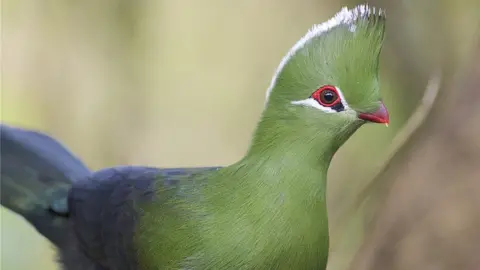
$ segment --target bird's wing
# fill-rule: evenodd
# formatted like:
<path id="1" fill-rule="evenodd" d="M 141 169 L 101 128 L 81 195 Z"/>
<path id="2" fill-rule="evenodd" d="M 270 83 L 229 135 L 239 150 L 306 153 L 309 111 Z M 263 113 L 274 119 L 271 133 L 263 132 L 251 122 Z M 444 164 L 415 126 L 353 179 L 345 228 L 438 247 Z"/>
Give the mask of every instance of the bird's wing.
<path id="1" fill-rule="evenodd" d="M 173 186 L 181 179 L 188 178 L 194 174 L 218 169 L 220 167 L 182 168 L 158 169 L 160 168 L 126 166 L 104 169 L 93 173 L 89 179 L 74 183 L 68 198 L 69 213 L 77 245 L 76 249 L 80 248 L 91 260 L 96 262 L 108 269 L 136 269 L 137 262 L 133 245 L 135 224 L 141 211 L 136 206 L 152 199 L 156 185 Z M 77 253 L 66 250 L 61 256 L 66 265 L 75 262 Z"/>
<path id="2" fill-rule="evenodd" d="M 61 246 L 65 242 L 68 232 L 67 219 L 61 212 L 67 212 L 66 199 L 70 188 L 73 182 L 87 177 L 92 173 L 82 162 L 59 142 L 46 134 L 36 131 L 19 128 L 4 124 L 0 124 L 0 180 L 1 187 L 0 202 L 2 206 L 22 216 L 30 223 L 44 236 L 57 246 Z M 50 211 L 51 205 L 57 210 L 57 215 Z"/>
<path id="3" fill-rule="evenodd" d="M 24 217 L 30 223 L 44 236 L 57 246 L 65 270 L 77 270 L 136 269 L 132 242 L 136 221 L 139 214 L 135 205 L 144 201 L 152 200 L 154 185 L 175 186 L 179 180 L 188 178 L 194 174 L 218 169 L 218 167 L 161 169 L 145 167 L 118 167 L 92 172 L 74 155 L 57 140 L 44 133 L 15 127 L 0 123 L 0 170 L 1 176 L 0 201 L 1 205 Z"/>

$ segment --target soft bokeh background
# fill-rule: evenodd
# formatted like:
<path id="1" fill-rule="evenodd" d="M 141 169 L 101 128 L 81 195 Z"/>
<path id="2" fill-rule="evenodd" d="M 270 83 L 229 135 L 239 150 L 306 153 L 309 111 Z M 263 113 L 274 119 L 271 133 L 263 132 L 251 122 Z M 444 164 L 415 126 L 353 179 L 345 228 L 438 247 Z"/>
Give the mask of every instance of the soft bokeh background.
<path id="1" fill-rule="evenodd" d="M 264 104 L 265 91 L 275 68 L 283 55 L 311 25 L 326 20 L 344 5 L 352 6 L 361 3 L 356 1 L 299 0 L 227 1 L 223 0 L 143 1 L 113 0 L 94 1 L 24 0 L 2 0 L 2 56 L 1 115 L 3 122 L 44 131 L 59 139 L 94 169 L 121 164 L 138 164 L 160 166 L 228 165 L 242 156 Z M 329 269 L 357 268 L 349 265 L 365 235 L 365 211 L 350 211 L 354 199 L 376 174 L 388 155 L 391 141 L 419 104 L 429 77 L 437 67 L 448 65 L 450 75 L 459 71 L 448 63 L 460 66 L 472 57 L 480 23 L 480 5 L 477 0 L 450 1 L 444 0 L 377 0 L 369 3 L 388 9 L 387 38 L 381 61 L 381 81 L 384 100 L 391 114 L 391 127 L 369 125 L 361 129 L 341 150 L 335 158 L 329 173 L 329 201 L 332 244 Z M 1 270 L 56 269 L 53 247 L 20 218 L 1 208 Z M 415 266 L 403 264 L 394 269 L 445 269 L 429 265 L 422 268 L 420 263 Z M 375 250 L 375 241 L 361 248 Z M 433 242 L 421 248 L 429 249 L 436 248 Z"/>

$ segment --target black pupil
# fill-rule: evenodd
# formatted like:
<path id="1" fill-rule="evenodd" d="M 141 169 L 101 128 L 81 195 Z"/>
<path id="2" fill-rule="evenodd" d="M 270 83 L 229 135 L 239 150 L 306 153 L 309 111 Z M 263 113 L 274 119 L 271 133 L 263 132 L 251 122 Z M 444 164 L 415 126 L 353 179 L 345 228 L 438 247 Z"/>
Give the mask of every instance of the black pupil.
<path id="1" fill-rule="evenodd" d="M 336 94 L 333 91 L 329 90 L 325 90 L 322 94 L 322 95 L 324 102 L 329 103 L 333 102 L 333 100 L 334 102 L 336 98 Z"/>

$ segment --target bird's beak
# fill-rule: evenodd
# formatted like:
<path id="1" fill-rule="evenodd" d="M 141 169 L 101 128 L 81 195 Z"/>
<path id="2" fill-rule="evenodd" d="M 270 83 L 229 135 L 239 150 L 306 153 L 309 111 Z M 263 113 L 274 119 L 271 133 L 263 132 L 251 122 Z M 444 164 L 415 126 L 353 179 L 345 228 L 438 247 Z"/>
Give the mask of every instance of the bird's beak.
<path id="1" fill-rule="evenodd" d="M 369 113 L 360 113 L 358 114 L 358 118 L 359 118 L 366 121 L 377 123 L 382 123 L 386 125 L 390 124 L 389 123 L 389 115 L 387 110 L 383 102 L 380 102 L 380 106 L 375 112 Z"/>

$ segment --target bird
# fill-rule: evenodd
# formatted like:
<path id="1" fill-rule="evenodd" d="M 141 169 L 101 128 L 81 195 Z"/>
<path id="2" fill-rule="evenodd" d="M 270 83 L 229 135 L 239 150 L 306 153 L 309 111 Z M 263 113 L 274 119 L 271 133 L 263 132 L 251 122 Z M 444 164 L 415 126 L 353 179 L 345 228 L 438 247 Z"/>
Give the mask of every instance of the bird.
<path id="1" fill-rule="evenodd" d="M 276 69 L 266 92 L 265 106 L 244 156 L 228 166 L 177 168 L 164 168 L 133 166 L 119 166 L 92 171 L 60 142 L 46 133 L 1 123 L 1 204 L 24 218 L 56 246 L 59 264 L 66 270 L 241 269 L 327 269 L 330 242 L 326 198 L 327 172 L 334 154 L 365 123 L 389 124 L 390 118 L 380 92 L 379 61 L 384 40 L 386 16 L 384 10 L 365 4 L 350 8 L 344 7 L 331 18 L 313 26 L 288 51 Z"/>

